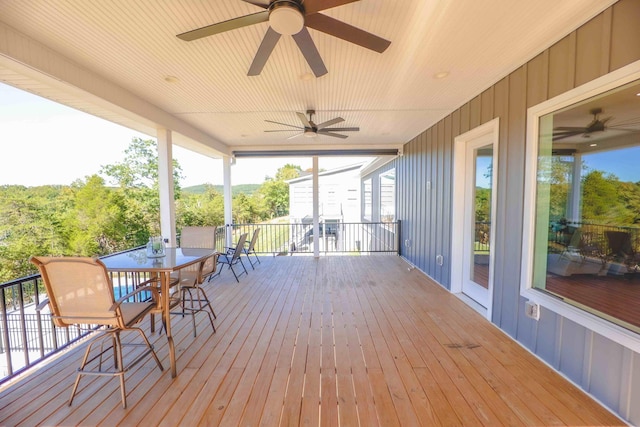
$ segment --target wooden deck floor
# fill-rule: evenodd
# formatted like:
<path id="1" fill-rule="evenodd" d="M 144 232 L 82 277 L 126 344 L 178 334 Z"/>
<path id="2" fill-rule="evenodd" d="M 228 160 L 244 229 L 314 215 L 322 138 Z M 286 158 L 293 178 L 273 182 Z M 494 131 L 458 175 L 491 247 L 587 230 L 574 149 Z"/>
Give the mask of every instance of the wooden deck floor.
<path id="1" fill-rule="evenodd" d="M 128 409 L 121 408 L 117 379 L 84 377 L 72 407 L 66 405 L 80 354 L 76 349 L 37 372 L 0 392 L 0 425 L 165 425 L 286 426 L 309 425 L 335 426 L 534 425 L 621 425 L 625 424 L 530 354 L 455 297 L 394 256 L 355 257 L 287 257 L 267 258 L 237 284 L 228 270 L 205 286 L 217 311 L 217 333 L 213 334 L 205 316 L 200 316 L 198 338 L 193 338 L 189 318 L 174 317 L 179 376 L 173 380 L 170 375 L 165 336 L 156 334 L 151 337 L 166 369 L 161 373 L 150 359 L 127 374 Z"/>

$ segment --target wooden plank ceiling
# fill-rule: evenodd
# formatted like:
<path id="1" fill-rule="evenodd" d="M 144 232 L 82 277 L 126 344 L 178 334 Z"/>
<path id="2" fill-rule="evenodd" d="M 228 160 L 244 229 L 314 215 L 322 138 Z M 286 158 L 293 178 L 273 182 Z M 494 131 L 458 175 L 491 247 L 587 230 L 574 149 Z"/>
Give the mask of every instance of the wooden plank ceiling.
<path id="1" fill-rule="evenodd" d="M 531 2 L 459 0 L 360 0 L 322 12 L 391 41 L 390 47 L 380 54 L 310 28 L 310 32 L 329 73 L 316 79 L 291 37 L 283 35 L 259 76 L 247 77 L 248 68 L 269 25 L 262 23 L 189 42 L 178 39 L 175 35 L 210 24 L 261 11 L 259 7 L 241 0 L 146 0 L 128 1 L 48 0 L 20 1 L 0 0 L 0 22 L 48 48 L 53 52 L 172 115 L 228 146 L 229 150 L 268 149 L 398 147 L 614 2 L 595 0 L 570 1 L 542 0 Z M 13 71 L 7 53 L 0 67 L 0 80 L 144 132 L 154 132 L 149 124 L 115 111 L 65 87 L 47 88 L 37 77 Z M 295 112 L 316 109 L 316 124 L 338 116 L 345 119 L 340 127 L 361 127 L 344 140 L 322 136 L 309 140 L 302 137 L 287 139 L 296 132 L 263 132 L 270 129 L 287 129 L 264 120 L 299 125 Z M 434 77 L 443 71 L 449 74 L 444 78 Z"/>

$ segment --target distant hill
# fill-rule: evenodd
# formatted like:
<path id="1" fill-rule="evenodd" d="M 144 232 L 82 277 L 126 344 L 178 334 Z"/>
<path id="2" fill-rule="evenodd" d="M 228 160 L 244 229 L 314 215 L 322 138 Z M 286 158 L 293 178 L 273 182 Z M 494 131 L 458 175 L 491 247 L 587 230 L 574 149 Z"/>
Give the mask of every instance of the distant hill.
<path id="1" fill-rule="evenodd" d="M 262 184 L 241 184 L 232 186 L 232 196 L 243 193 L 247 195 L 252 195 Z M 203 184 L 199 185 L 182 188 L 183 193 L 196 194 L 203 194 L 207 186 Z M 224 189 L 223 185 L 213 185 L 214 189 L 221 194 L 223 194 Z"/>

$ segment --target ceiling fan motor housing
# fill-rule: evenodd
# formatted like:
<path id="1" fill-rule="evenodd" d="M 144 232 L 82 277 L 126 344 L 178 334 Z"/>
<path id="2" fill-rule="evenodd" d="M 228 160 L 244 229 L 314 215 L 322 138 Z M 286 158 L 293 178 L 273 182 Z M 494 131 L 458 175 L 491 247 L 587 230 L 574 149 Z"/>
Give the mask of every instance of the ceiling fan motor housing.
<path id="1" fill-rule="evenodd" d="M 277 0 L 269 5 L 269 23 L 271 28 L 278 33 L 282 35 L 293 35 L 298 33 L 304 28 L 304 12 L 302 5 L 292 0 Z"/>

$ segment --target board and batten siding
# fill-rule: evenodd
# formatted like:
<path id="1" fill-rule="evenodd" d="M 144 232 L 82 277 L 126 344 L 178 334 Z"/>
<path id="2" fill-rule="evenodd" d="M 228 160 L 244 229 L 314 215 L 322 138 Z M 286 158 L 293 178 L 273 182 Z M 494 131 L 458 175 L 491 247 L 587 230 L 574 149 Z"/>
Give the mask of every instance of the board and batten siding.
<path id="1" fill-rule="evenodd" d="M 621 0 L 529 61 L 425 131 L 406 144 L 396 162 L 397 218 L 402 221 L 402 254 L 409 262 L 447 288 L 451 288 L 451 241 L 453 143 L 457 136 L 495 118 L 500 118 L 499 139 L 496 223 L 493 228 L 496 240 L 492 322 L 619 415 L 635 425 L 640 424 L 640 355 L 553 312 L 544 309 L 538 323 L 524 315 L 525 300 L 520 294 L 527 109 L 640 59 L 640 0 Z M 436 263 L 436 255 L 444 256 L 444 266 Z"/>

